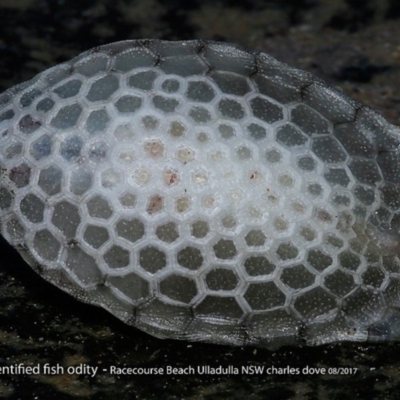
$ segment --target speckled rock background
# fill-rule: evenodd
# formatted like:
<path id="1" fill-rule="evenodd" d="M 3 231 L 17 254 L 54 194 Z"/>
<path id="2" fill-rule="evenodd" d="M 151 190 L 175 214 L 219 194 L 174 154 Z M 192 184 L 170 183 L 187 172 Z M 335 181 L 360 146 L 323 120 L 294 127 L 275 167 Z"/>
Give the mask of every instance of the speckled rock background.
<path id="1" fill-rule="evenodd" d="M 373 345 L 345 344 L 307 348 L 284 348 L 275 352 L 251 348 L 237 348 L 172 341 L 161 341 L 123 324 L 103 310 L 80 303 L 45 282 L 33 272 L 7 244 L 0 241 L 0 365 L 58 363 L 65 367 L 86 363 L 92 366 L 181 367 L 202 365 L 232 367 L 252 365 L 301 368 L 306 367 L 357 367 L 356 375 L 229 375 L 113 376 L 100 372 L 93 378 L 83 375 L 0 375 L 0 398 L 15 399 L 70 399 L 74 398 L 103 399 L 203 399 L 397 399 L 400 388 L 400 343 Z M 141 38 L 224 40 L 267 52 L 280 60 L 309 71 L 343 89 L 346 94 L 377 109 L 392 123 L 400 125 L 400 3 L 395 0 L 243 0 L 238 7 L 234 1 L 124 0 L 73 1 L 29 0 L 0 0 L 0 91 L 30 78 L 39 72 L 97 45 L 119 40 Z"/>

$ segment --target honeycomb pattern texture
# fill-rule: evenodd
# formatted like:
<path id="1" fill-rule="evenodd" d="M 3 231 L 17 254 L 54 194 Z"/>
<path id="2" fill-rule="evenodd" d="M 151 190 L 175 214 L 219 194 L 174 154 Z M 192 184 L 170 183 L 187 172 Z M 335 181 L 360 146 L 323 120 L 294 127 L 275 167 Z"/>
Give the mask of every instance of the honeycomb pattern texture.
<path id="1" fill-rule="evenodd" d="M 309 73 L 291 68 L 262 53 L 245 50 L 235 45 L 202 41 L 173 42 L 142 40 L 120 42 L 96 48 L 46 71 L 0 95 L 0 211 L 1 233 L 36 271 L 46 279 L 82 301 L 102 306 L 120 319 L 158 337 L 241 345 L 250 344 L 274 348 L 287 344 L 319 344 L 340 341 L 376 341 L 400 339 L 400 162 L 400 132 L 375 112 L 350 99 Z"/>

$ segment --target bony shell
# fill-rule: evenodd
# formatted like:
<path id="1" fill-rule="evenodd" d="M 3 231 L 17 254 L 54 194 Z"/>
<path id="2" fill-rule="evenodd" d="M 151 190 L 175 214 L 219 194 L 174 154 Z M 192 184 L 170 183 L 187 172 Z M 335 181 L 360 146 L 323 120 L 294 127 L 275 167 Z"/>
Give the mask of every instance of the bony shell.
<path id="1" fill-rule="evenodd" d="M 99 47 L 46 71 L 27 82 L 12 88 L 0 96 L 0 217 L 2 234 L 41 276 L 82 301 L 102 306 L 120 319 L 158 337 L 240 345 L 249 344 L 275 348 L 285 344 L 318 344 L 347 340 L 357 341 L 399 339 L 400 267 L 398 242 L 400 198 L 399 130 L 370 109 L 350 99 L 312 75 L 281 63 L 263 53 L 248 51 L 234 45 L 203 41 L 173 42 L 135 39 Z"/>

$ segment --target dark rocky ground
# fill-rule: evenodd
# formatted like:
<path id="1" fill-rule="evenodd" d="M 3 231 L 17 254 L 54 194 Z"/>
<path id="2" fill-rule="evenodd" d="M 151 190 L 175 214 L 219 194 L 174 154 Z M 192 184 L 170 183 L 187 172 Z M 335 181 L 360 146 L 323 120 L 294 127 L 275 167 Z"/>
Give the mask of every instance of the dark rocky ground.
<path id="1" fill-rule="evenodd" d="M 86 375 L 0 375 L 0 398 L 15 399 L 69 399 L 73 398 L 104 399 L 244 399 L 397 399 L 400 388 L 400 344 L 392 343 L 378 345 L 344 344 L 307 348 L 284 348 L 275 352 L 251 348 L 239 348 L 158 340 L 123 324 L 103 310 L 82 304 L 43 281 L 5 243 L 0 242 L 0 366 L 22 363 L 34 365 L 59 364 L 65 367 L 86 364 L 93 366 L 180 367 L 203 365 L 242 366 L 253 365 L 301 368 L 306 367 L 358 367 L 356 375 L 230 375 L 114 376 L 100 372 L 93 378 Z M 312 72 L 341 88 L 350 96 L 379 110 L 390 122 L 400 125 L 400 3 L 395 0 L 243 0 L 238 7 L 234 1 L 124 0 L 73 1 L 29 0 L 0 0 L 0 91 L 29 78 L 46 68 L 70 58 L 91 47 L 112 41 L 135 38 L 189 39 L 200 38 L 233 42 L 268 52 L 280 60 Z"/>

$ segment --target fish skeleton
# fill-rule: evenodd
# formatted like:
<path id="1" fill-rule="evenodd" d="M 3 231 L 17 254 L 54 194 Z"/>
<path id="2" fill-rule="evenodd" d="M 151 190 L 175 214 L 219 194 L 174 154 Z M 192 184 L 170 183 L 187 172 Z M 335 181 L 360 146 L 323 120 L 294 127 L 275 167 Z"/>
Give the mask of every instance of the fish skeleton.
<path id="1" fill-rule="evenodd" d="M 172 42 L 156 40 L 130 40 L 97 47 L 50 69 L 0 95 L 0 222 L 2 235 L 40 276 L 82 301 L 103 307 L 124 322 L 158 337 L 234 345 L 256 345 L 272 349 L 285 345 L 315 345 L 343 341 L 373 341 L 398 340 L 400 336 L 400 264 L 399 255 L 400 203 L 400 131 L 373 110 L 353 100 L 310 73 L 293 68 L 261 52 L 250 51 L 231 44 L 199 40 Z"/>

